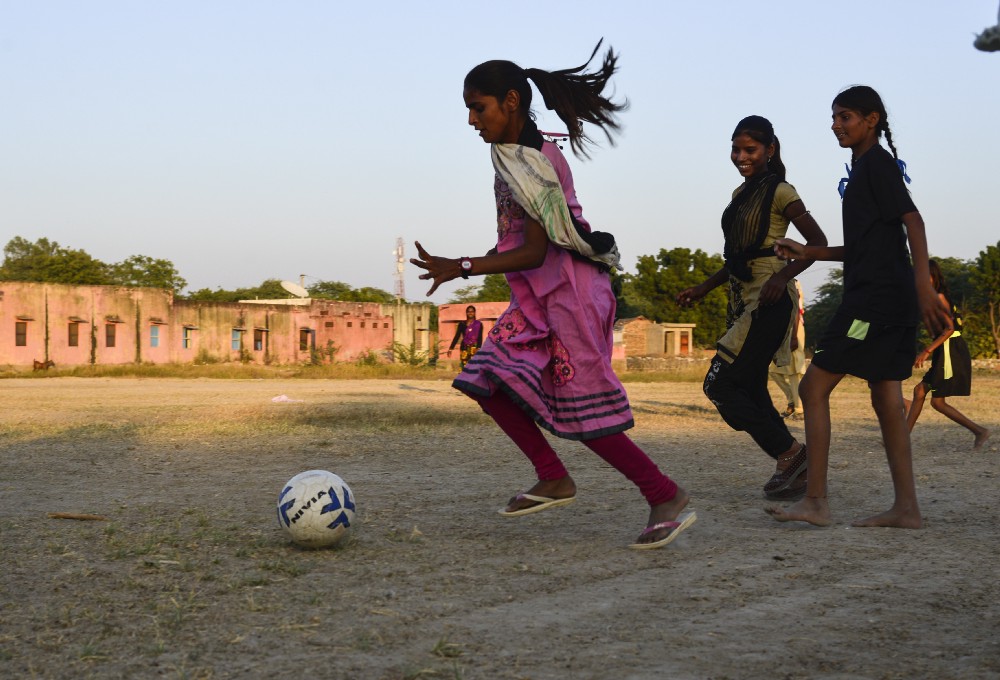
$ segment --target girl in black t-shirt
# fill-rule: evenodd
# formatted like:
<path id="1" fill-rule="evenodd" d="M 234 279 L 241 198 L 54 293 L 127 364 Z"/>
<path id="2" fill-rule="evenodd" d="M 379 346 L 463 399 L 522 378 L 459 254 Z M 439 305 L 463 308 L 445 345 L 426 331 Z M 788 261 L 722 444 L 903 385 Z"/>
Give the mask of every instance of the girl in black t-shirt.
<path id="1" fill-rule="evenodd" d="M 954 396 L 969 396 L 971 392 L 971 359 L 967 345 L 962 335 L 962 321 L 957 309 L 950 300 L 947 287 L 940 268 L 935 260 L 930 260 L 929 266 L 932 283 L 941 298 L 952 311 L 953 329 L 944 329 L 917 357 L 913 367 L 920 368 L 927 359 L 931 358 L 931 367 L 914 389 L 912 402 L 907 405 L 907 424 L 911 432 L 921 412 L 926 396 L 930 393 L 932 408 L 971 431 L 975 436 L 974 449 L 981 449 L 991 434 L 988 429 L 972 421 L 954 407 L 947 403 L 946 398 Z"/>
<path id="2" fill-rule="evenodd" d="M 895 493 L 893 506 L 885 512 L 854 522 L 854 526 L 922 527 L 922 520 L 916 494 L 910 441 L 905 419 L 901 383 L 911 375 L 915 352 L 916 325 L 920 317 L 933 337 L 951 325 L 950 313 L 930 284 L 925 226 L 904 185 L 904 165 L 899 164 L 883 102 L 877 92 L 868 86 L 854 86 L 839 93 L 832 103 L 832 129 L 841 147 L 852 150 L 852 165 L 843 195 L 844 246 L 833 247 L 805 246 L 789 239 L 778 239 L 775 248 L 781 258 L 844 261 L 844 299 L 822 338 L 799 388 L 804 410 L 809 473 L 805 498 L 788 508 L 768 507 L 766 511 L 780 521 L 805 521 L 819 526 L 833 523 L 827 498 L 828 459 L 831 436 L 830 395 L 846 374 L 868 380 L 873 406 L 879 421 Z M 892 155 L 878 144 L 884 133 Z"/>

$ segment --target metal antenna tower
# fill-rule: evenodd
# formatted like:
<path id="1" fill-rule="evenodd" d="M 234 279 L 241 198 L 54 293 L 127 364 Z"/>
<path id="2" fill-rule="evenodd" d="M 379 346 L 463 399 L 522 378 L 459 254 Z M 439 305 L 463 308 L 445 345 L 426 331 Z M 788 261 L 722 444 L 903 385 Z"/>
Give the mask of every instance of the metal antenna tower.
<path id="1" fill-rule="evenodd" d="M 405 261 L 404 254 L 404 241 L 402 237 L 396 238 L 396 246 L 394 253 L 396 264 L 396 272 L 394 276 L 394 294 L 398 301 L 405 301 L 404 265 Z"/>

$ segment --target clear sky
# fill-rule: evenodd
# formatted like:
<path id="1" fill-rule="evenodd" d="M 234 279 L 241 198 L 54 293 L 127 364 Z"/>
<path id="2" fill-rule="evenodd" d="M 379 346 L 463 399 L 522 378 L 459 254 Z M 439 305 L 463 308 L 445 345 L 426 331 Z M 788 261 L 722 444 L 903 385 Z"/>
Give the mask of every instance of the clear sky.
<path id="1" fill-rule="evenodd" d="M 407 259 L 417 238 L 435 255 L 481 255 L 496 242 L 489 149 L 468 126 L 461 93 L 464 74 L 481 61 L 504 57 L 525 66 L 554 69 L 580 65 L 601 36 L 622 55 L 615 90 L 631 102 L 617 146 L 596 148 L 590 161 L 571 160 L 585 215 L 595 228 L 616 234 L 626 270 L 634 272 L 637 257 L 675 246 L 721 252 L 720 215 L 740 178 L 729 160 L 730 134 L 739 118 L 757 113 L 773 120 L 791 180 L 834 244 L 842 243 L 838 187 L 848 156 L 829 132 L 831 99 L 848 84 L 872 84 L 885 98 L 895 142 L 913 180 L 910 190 L 927 223 L 931 255 L 970 258 L 999 239 L 997 165 L 1000 146 L 1000 54 L 974 50 L 974 34 L 997 22 L 997 0 L 728 1 L 498 2 L 141 1 L 0 0 L 0 240 L 48 238 L 111 263 L 136 254 L 171 260 L 192 289 L 252 287 L 267 278 L 337 281 L 394 290 L 396 238 L 405 238 Z M 428 286 L 407 263 L 404 289 L 409 300 L 423 300 Z M 819 262 L 802 277 L 808 296 L 831 265 Z M 560 130 L 555 114 L 539 110 L 542 130 Z M 444 303 L 462 280 L 440 288 L 431 301 Z"/>

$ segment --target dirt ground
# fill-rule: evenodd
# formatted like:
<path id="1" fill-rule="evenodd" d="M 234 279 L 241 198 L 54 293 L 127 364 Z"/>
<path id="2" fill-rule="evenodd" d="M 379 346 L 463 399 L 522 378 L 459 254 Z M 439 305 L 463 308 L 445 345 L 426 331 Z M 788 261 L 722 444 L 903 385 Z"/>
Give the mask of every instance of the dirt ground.
<path id="1" fill-rule="evenodd" d="M 630 433 L 665 470 L 690 490 L 699 521 L 665 550 L 641 552 L 626 549 L 645 523 L 647 509 L 635 488 L 578 443 L 555 441 L 580 489 L 575 505 L 514 520 L 495 514 L 510 495 L 532 484 L 531 469 L 494 425 L 446 381 L 183 380 L 158 379 L 11 379 L 0 381 L 0 678 L 88 678 L 584 679 L 597 678 L 1000 678 L 997 487 L 1000 440 L 1000 375 L 979 373 L 971 397 L 951 401 L 997 433 L 982 451 L 972 452 L 972 436 L 928 407 L 914 433 L 915 462 L 926 527 L 920 531 L 849 528 L 850 521 L 888 508 L 892 487 L 864 383 L 850 379 L 834 394 L 831 492 L 835 523 L 830 529 L 778 524 L 762 511 L 761 487 L 774 467 L 745 434 L 728 430 L 695 383 L 628 383 L 637 425 Z M 333 470 L 349 482 L 358 502 L 359 518 L 349 539 L 334 550 L 308 551 L 291 546 L 276 522 L 276 495 L 289 477 L 312 467 Z M 105 521 L 49 519 L 50 512 L 94 513 Z"/>

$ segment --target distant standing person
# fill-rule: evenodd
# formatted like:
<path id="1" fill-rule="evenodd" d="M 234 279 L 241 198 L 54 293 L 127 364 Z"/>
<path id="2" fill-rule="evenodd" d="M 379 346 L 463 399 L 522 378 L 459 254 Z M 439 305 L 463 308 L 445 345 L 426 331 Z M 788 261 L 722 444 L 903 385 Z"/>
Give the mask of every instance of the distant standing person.
<path id="1" fill-rule="evenodd" d="M 800 420 L 803 416 L 803 411 L 799 394 L 799 382 L 805 371 L 805 358 L 804 299 L 800 282 L 796 278 L 795 283 L 798 300 L 796 305 L 797 311 L 793 319 L 793 329 L 790 335 L 789 346 L 791 359 L 787 365 L 779 366 L 776 361 L 772 361 L 769 374 L 771 379 L 777 384 L 786 398 L 787 407 L 781 414 L 783 418 L 790 418 L 794 420 Z"/>
<path id="2" fill-rule="evenodd" d="M 782 365 L 789 362 L 789 337 L 798 302 L 794 278 L 812 263 L 804 258 L 789 263 L 778 259 L 772 248 L 777 239 L 784 237 L 791 222 L 811 245 L 826 246 L 827 239 L 793 187 L 785 181 L 786 171 L 780 156 L 780 143 L 769 120 L 760 116 L 749 116 L 738 123 L 731 137 L 731 161 L 745 181 L 733 191 L 730 203 L 722 214 L 725 265 L 701 284 L 681 291 L 676 298 L 680 306 L 691 306 L 719 285 L 728 284 L 727 331 L 719 341 L 702 389 L 731 429 L 747 432 L 761 449 L 777 462 L 775 472 L 763 487 L 765 496 L 772 499 L 795 499 L 805 493 L 806 447 L 795 439 L 774 406 L 768 389 L 768 370 L 774 358 Z"/>
<path id="3" fill-rule="evenodd" d="M 907 405 L 907 424 L 911 433 L 920 414 L 927 394 L 931 394 L 931 407 L 974 433 L 974 449 L 980 450 L 990 436 L 989 430 L 973 422 L 945 401 L 947 397 L 971 395 L 971 356 L 962 334 L 962 318 L 957 308 L 950 299 L 948 289 L 939 266 L 935 260 L 929 260 L 929 267 L 932 284 L 943 302 L 952 310 L 953 330 L 945 329 L 930 345 L 917 355 L 914 366 L 920 368 L 927 359 L 931 358 L 931 367 L 914 389 L 912 402 Z"/>
<path id="4" fill-rule="evenodd" d="M 470 305 L 466 309 L 466 319 L 458 323 L 455 335 L 447 352 L 449 359 L 457 343 L 460 349 L 460 364 L 463 369 L 468 361 L 472 358 L 482 345 L 483 341 L 483 324 L 476 317 L 477 311 L 475 306 Z"/>

